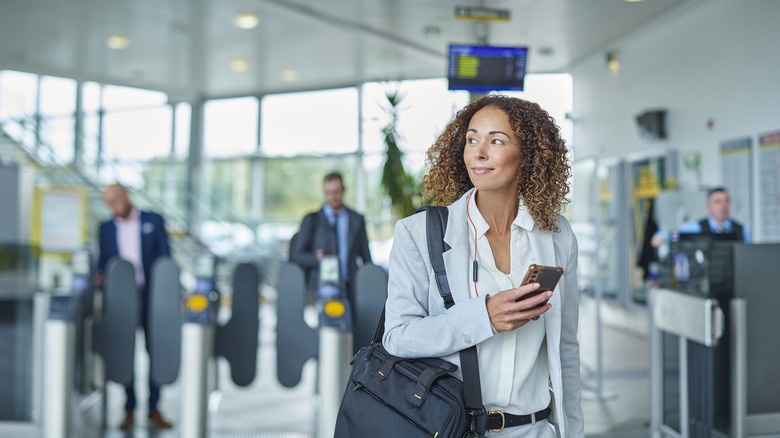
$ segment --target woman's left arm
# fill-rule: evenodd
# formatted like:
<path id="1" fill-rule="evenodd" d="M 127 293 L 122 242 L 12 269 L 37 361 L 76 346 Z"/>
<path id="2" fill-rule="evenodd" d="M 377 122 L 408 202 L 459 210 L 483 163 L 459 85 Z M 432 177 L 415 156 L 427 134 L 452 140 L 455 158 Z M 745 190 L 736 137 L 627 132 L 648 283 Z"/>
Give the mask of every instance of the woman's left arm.
<path id="1" fill-rule="evenodd" d="M 568 261 L 565 266 L 563 298 L 562 303 L 562 322 L 560 348 L 563 385 L 563 399 L 566 421 L 567 437 L 584 437 L 584 422 L 581 404 L 581 386 L 579 345 L 577 335 L 579 320 L 579 289 L 577 279 L 577 267 L 578 247 L 576 238 L 570 228 L 568 222 L 563 221 L 561 235 L 568 237 L 569 243 L 567 250 Z"/>

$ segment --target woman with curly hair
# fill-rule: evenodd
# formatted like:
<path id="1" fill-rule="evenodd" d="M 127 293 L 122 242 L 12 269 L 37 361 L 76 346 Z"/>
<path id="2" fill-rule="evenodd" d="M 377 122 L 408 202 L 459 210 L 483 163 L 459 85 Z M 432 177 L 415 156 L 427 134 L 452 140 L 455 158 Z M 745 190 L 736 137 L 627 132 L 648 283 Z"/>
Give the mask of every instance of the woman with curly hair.
<path id="1" fill-rule="evenodd" d="M 397 221 L 390 259 L 384 342 L 388 353 L 405 358 L 437 356 L 459 365 L 459 351 L 477 345 L 482 402 L 490 412 L 486 437 L 584 437 L 580 390 L 578 328 L 577 243 L 568 221 L 559 214 L 567 201 L 569 169 L 567 149 L 552 118 L 537 104 L 507 96 L 488 95 L 465 106 L 446 127 L 427 154 L 428 173 L 424 180 L 424 195 L 436 204 L 449 206 L 444 257 L 448 280 L 455 305 L 446 310 L 436 284 L 427 250 L 425 214 L 419 214 Z M 530 264 L 562 267 L 565 273 L 554 290 L 532 296 L 540 284 L 520 284 Z"/>

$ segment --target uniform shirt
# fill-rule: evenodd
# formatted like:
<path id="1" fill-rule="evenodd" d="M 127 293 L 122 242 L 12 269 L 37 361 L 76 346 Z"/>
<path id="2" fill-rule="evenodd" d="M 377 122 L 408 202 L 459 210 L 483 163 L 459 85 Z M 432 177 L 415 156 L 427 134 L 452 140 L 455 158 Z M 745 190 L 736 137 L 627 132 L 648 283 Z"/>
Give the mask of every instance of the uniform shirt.
<path id="1" fill-rule="evenodd" d="M 713 233 L 731 233 L 733 229 L 733 225 L 731 219 L 727 219 L 721 225 L 711 217 L 709 215 L 707 218 L 710 228 Z M 680 228 L 679 232 L 684 233 L 697 234 L 703 231 L 700 222 L 693 220 L 688 220 Z M 743 243 L 752 243 L 752 238 L 749 227 L 743 224 Z"/>
<path id="2" fill-rule="evenodd" d="M 549 369 L 545 337 L 545 318 L 543 314 L 539 320 L 530 322 L 519 329 L 497 334 L 477 345 L 483 402 L 487 409 L 498 410 L 517 415 L 533 413 L 548 407 L 551 400 L 549 389 Z M 471 266 L 474 258 L 474 226 L 476 230 L 478 271 L 476 289 L 472 278 L 468 278 L 471 297 L 490 295 L 519 286 L 529 265 L 534 263 L 528 233 L 536 225 L 525 207 L 521 205 L 511 228 L 510 241 L 511 272 L 507 275 L 497 269 L 486 234 L 489 227 L 472 198 L 467 207 L 472 220 L 468 223 Z"/>
<path id="3" fill-rule="evenodd" d="M 140 218 L 141 214 L 137 208 L 133 208 L 127 219 L 119 217 L 114 218 L 119 256 L 133 265 L 137 284 L 140 287 L 145 285 L 145 281 L 142 261 L 141 238 L 141 222 Z"/>

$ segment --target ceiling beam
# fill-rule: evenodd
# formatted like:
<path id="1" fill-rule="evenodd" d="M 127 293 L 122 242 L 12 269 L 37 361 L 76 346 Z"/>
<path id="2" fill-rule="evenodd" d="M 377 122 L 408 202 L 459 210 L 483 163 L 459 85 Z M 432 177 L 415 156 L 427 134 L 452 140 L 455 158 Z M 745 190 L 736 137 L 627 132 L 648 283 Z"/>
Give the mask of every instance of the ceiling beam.
<path id="1" fill-rule="evenodd" d="M 435 50 L 410 40 L 405 39 L 391 33 L 382 31 L 371 27 L 362 23 L 348 20 L 337 16 L 326 14 L 309 6 L 293 3 L 283 0 L 258 0 L 268 4 L 271 4 L 302 16 L 305 16 L 342 30 L 349 30 L 376 37 L 383 40 L 418 52 L 433 57 L 440 60 L 448 55 L 444 52 Z"/>

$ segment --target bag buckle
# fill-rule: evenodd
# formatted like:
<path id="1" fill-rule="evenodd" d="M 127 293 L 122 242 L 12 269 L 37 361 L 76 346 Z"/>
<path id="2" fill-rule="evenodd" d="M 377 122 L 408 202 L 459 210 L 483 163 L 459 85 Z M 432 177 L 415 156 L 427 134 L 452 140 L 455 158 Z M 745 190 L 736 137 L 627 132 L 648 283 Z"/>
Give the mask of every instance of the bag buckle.
<path id="1" fill-rule="evenodd" d="M 489 429 L 486 431 L 491 432 L 498 432 L 502 431 L 505 427 L 506 423 L 504 413 L 501 411 L 490 410 L 489 412 L 488 410 L 488 415 L 499 414 L 501 418 L 502 422 L 501 427 L 497 429 Z"/>

